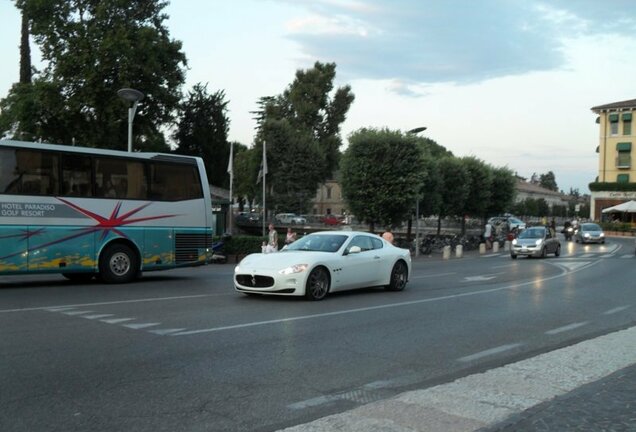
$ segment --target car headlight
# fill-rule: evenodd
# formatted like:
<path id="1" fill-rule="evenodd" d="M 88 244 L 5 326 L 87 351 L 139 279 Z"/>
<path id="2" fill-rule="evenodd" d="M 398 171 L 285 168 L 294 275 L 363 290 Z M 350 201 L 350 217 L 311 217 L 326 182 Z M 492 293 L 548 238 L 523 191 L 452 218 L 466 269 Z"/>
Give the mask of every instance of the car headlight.
<path id="1" fill-rule="evenodd" d="M 590 234 L 589 233 L 585 233 L 584 236 L 584 237 L 589 238 L 590 236 Z"/>
<path id="2" fill-rule="evenodd" d="M 535 244 L 537 245 L 535 246 L 541 246 L 541 245 L 543 242 L 543 240 L 541 239 L 537 240 L 536 240 Z"/>
<path id="3" fill-rule="evenodd" d="M 512 245 L 517 245 L 517 239 L 513 239 L 512 241 Z"/>
<path id="4" fill-rule="evenodd" d="M 240 269 L 238 264 L 237 266 L 235 266 L 234 272 L 237 273 L 239 273 Z"/>
<path id="5" fill-rule="evenodd" d="M 600 234 L 600 237 L 604 237 L 604 233 L 602 231 Z"/>
<path id="6" fill-rule="evenodd" d="M 286 275 L 297 273 L 300 273 L 304 271 L 308 268 L 308 264 L 298 264 L 286 268 L 279 271 L 279 274 Z"/>

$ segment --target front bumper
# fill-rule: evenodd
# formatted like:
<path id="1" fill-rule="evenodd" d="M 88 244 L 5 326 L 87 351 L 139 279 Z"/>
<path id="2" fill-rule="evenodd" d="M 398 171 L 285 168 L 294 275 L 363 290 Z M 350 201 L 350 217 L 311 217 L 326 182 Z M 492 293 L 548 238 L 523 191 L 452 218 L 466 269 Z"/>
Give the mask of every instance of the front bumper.
<path id="1" fill-rule="evenodd" d="M 271 274 L 256 274 L 238 273 L 234 275 L 234 286 L 236 291 L 246 293 L 297 296 L 304 295 L 305 277 L 304 273 L 298 273 L 289 275 Z"/>
<path id="2" fill-rule="evenodd" d="M 527 256 L 540 257 L 542 253 L 543 245 L 538 246 L 534 245 L 530 246 L 520 245 L 513 245 L 511 249 L 511 255 L 523 256 Z"/>

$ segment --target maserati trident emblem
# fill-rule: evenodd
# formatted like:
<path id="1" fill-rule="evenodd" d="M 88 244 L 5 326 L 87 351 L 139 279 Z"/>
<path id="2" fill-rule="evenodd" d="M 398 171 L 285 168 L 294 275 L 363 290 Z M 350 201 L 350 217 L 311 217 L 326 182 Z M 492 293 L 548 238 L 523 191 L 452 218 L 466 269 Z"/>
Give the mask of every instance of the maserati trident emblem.
<path id="1" fill-rule="evenodd" d="M 256 279 L 254 275 L 253 275 L 251 279 L 252 285 L 255 286 L 256 286 Z"/>

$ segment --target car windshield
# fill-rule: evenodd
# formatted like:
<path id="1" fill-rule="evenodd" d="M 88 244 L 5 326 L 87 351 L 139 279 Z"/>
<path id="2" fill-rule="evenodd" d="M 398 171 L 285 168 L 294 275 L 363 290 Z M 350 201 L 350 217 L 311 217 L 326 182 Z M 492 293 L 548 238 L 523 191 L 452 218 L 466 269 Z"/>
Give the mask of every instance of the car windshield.
<path id="1" fill-rule="evenodd" d="M 288 246 L 284 251 L 313 251 L 330 252 L 332 253 L 338 251 L 348 237 L 345 235 L 321 235 L 311 234 L 301 238 Z"/>
<path id="2" fill-rule="evenodd" d="M 595 224 L 583 224 L 581 227 L 582 231 L 601 231 L 601 229 L 599 225 Z"/>
<path id="3" fill-rule="evenodd" d="M 544 237 L 545 235 L 545 228 L 529 228 L 525 230 L 518 236 L 518 238 L 523 239 L 539 239 Z"/>

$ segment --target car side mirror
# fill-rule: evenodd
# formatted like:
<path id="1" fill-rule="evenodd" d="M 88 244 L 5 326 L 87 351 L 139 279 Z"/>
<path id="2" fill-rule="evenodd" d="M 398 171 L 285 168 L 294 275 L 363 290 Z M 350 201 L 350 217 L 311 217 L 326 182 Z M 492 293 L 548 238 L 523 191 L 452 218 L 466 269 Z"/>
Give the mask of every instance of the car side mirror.
<path id="1" fill-rule="evenodd" d="M 358 246 L 353 246 L 349 249 L 348 254 L 356 254 L 361 252 L 362 251 L 360 247 Z"/>

